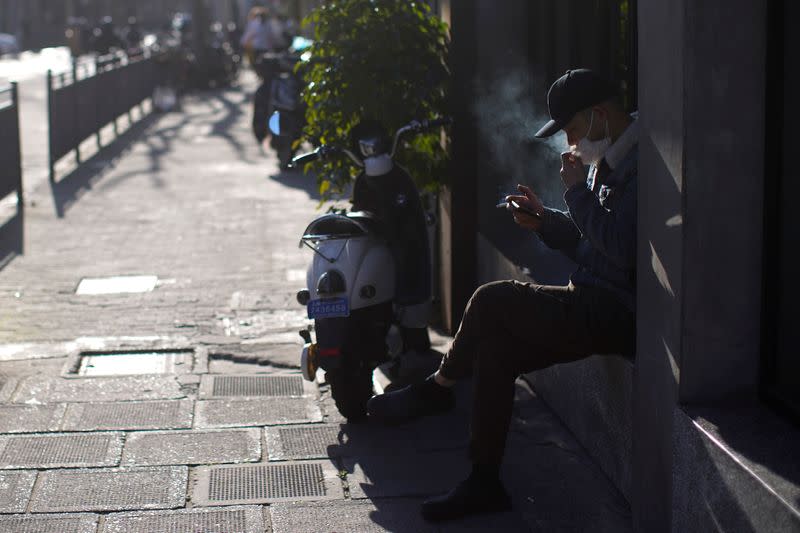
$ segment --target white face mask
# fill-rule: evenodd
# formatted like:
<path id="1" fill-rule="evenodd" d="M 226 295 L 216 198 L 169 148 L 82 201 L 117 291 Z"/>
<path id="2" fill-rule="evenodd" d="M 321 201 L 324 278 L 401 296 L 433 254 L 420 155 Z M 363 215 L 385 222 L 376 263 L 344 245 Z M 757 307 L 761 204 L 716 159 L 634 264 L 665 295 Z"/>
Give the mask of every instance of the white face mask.
<path id="1" fill-rule="evenodd" d="M 593 111 L 591 112 L 590 124 L 587 135 L 580 139 L 576 145 L 570 147 L 571 152 L 577 157 L 580 157 L 583 162 L 587 164 L 595 164 L 600 161 L 611 144 L 611 140 L 609 130 L 608 121 L 606 121 L 605 128 L 606 135 L 603 139 L 595 141 L 591 141 L 587 138 L 591 132 L 593 124 Z"/>

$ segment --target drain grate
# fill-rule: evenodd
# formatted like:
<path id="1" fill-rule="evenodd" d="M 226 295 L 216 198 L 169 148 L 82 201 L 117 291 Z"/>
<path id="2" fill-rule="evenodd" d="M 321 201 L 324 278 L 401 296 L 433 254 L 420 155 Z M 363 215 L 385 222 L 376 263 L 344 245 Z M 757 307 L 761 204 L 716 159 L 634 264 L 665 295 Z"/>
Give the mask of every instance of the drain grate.
<path id="1" fill-rule="evenodd" d="M 193 404 L 192 400 L 174 400 L 172 401 L 122 402 L 84 404 L 72 404 L 68 405 L 62 429 L 70 431 L 117 430 L 181 429 L 191 427 Z"/>
<path id="2" fill-rule="evenodd" d="M 331 463 L 312 462 L 210 467 L 199 469 L 199 483 L 201 490 L 193 500 L 205 501 L 209 505 L 240 503 L 265 503 L 288 500 L 316 500 L 337 498 L 343 496 L 341 485 L 338 479 L 336 470 Z"/>
<path id="3" fill-rule="evenodd" d="M 185 466 L 121 469 L 54 470 L 41 472 L 32 498 L 31 511 L 36 512 L 107 511 L 154 509 L 167 509 L 181 507 L 185 505 L 188 470 Z"/>
<path id="4" fill-rule="evenodd" d="M 19 471 L 17 472 L 4 472 L 0 473 L 0 512 L 5 513 L 24 512 L 36 478 L 36 471 Z"/>
<path id="5" fill-rule="evenodd" d="M 54 515 L 29 515 L 0 517 L 0 531 L 18 533 L 95 533 L 100 516 L 89 514 L 56 514 Z"/>
<path id="6" fill-rule="evenodd" d="M 64 434 L 25 436 L 0 436 L 0 468 L 28 468 L 100 466 L 112 466 L 118 463 L 122 447 L 122 433 L 95 433 L 93 434 Z"/>
<path id="7" fill-rule="evenodd" d="M 260 507 L 231 507 L 222 509 L 195 509 L 188 511 L 169 511 L 139 512 L 112 514 L 107 516 L 102 533 L 150 533 L 157 532 L 180 533 L 263 533 L 265 529 L 264 518 Z"/>
<path id="8" fill-rule="evenodd" d="M 279 426 L 266 428 L 266 437 L 270 460 L 306 459 L 323 458 L 335 455 L 330 453 L 329 449 L 334 449 L 342 445 L 339 441 L 341 430 L 339 425 L 318 425 L 314 426 L 288 427 Z"/>
<path id="9" fill-rule="evenodd" d="M 204 376 L 206 384 L 201 382 L 201 397 L 297 397 L 305 395 L 305 391 L 302 377 L 298 375 L 281 376 L 261 375 L 227 375 L 223 376 Z"/>
<path id="10" fill-rule="evenodd" d="M 4 433 L 28 433 L 57 431 L 65 410 L 65 406 L 57 404 L 49 405 L 10 405 L 0 406 L 0 427 Z"/>
<path id="11" fill-rule="evenodd" d="M 83 376 L 108 376 L 162 374 L 184 374 L 192 371 L 193 359 L 193 351 L 176 351 L 174 352 L 117 352 L 82 354 L 77 374 Z"/>

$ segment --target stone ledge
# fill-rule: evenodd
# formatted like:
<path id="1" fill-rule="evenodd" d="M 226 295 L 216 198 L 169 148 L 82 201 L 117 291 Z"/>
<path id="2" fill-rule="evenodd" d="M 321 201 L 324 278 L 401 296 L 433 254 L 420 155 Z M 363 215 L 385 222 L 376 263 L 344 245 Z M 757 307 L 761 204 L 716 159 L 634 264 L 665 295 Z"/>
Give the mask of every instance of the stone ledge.
<path id="1" fill-rule="evenodd" d="M 604 356 L 596 355 L 586 359 L 570 363 L 557 365 L 523 376 L 548 406 L 554 410 L 576 438 L 626 498 L 630 502 L 632 473 L 632 442 L 633 360 L 618 355 Z"/>
<path id="2" fill-rule="evenodd" d="M 800 531 L 800 465 L 797 461 L 797 451 L 800 447 L 800 429 L 779 417 L 763 405 L 731 407 L 691 407 L 675 410 L 675 431 L 673 477 L 673 531 L 679 531 L 688 526 L 697 527 L 707 526 L 730 531 Z"/>

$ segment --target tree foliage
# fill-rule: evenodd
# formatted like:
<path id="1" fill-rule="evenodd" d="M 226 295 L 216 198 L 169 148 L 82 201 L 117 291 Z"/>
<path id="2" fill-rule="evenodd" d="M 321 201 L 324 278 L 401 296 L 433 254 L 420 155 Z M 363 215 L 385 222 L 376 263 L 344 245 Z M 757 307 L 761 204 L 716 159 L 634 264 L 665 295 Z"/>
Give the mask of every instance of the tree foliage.
<path id="1" fill-rule="evenodd" d="M 306 84 L 303 97 L 307 105 L 305 137 L 315 143 L 349 146 L 348 137 L 351 128 L 363 119 L 377 119 L 390 134 L 413 119 L 420 120 L 444 116 L 448 79 L 447 56 L 449 44 L 447 25 L 433 15 L 427 3 L 411 0 L 333 0 L 325 2 L 308 16 L 304 24 L 314 26 L 314 40 L 311 63 L 303 73 Z M 419 187 L 436 189 L 443 175 L 446 153 L 442 147 L 440 131 L 412 138 L 399 150 L 398 160 L 415 178 Z M 325 199 L 342 192 L 357 171 L 344 157 L 312 162 L 307 169 L 317 173 L 321 193 Z"/>

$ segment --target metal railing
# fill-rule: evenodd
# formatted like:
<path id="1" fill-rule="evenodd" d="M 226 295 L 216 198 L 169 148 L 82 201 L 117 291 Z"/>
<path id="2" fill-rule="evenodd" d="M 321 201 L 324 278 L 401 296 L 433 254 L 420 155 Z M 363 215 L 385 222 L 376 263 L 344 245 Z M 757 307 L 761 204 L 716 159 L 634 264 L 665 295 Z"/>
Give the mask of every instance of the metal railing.
<path id="1" fill-rule="evenodd" d="M 55 181 L 55 165 L 62 158 L 74 150 L 77 164 L 81 163 L 80 144 L 91 136 L 96 136 L 98 149 L 102 148 L 101 129 L 113 123 L 114 134 L 118 136 L 117 119 L 125 113 L 131 118 L 130 111 L 150 96 L 158 82 L 159 71 L 156 65 L 156 56 L 151 56 L 128 62 L 123 58 L 112 56 L 97 58 L 94 65 L 74 65 L 71 71 L 55 74 L 49 70 L 47 77 L 49 137 L 49 160 L 50 180 Z"/>
<path id="2" fill-rule="evenodd" d="M 20 143 L 19 115 L 18 87 L 15 81 L 8 87 L 0 89 L 0 200 L 15 191 L 17 195 L 17 211 L 21 211 L 23 207 L 23 194 Z"/>

